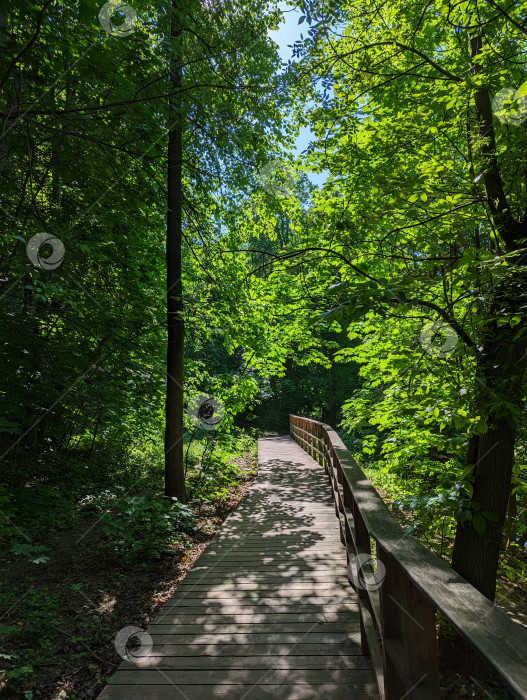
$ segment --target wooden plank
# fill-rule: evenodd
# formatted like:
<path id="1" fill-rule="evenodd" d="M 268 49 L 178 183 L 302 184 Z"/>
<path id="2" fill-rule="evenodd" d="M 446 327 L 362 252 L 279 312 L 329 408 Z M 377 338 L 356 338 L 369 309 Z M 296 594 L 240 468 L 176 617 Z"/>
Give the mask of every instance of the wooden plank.
<path id="1" fill-rule="evenodd" d="M 240 633 L 205 633 L 198 635 L 194 635 L 189 640 L 189 635 L 177 634 L 177 627 L 172 626 L 172 633 L 159 633 L 151 626 L 147 630 L 157 644 L 187 644 L 210 645 L 231 643 L 244 644 L 280 643 L 301 645 L 306 644 L 335 644 L 349 641 L 360 642 L 360 631 L 326 633 L 308 632 L 292 632 L 276 634 L 252 632 Z"/>
<path id="2" fill-rule="evenodd" d="M 326 684 L 330 682 L 353 685 L 362 670 L 336 669 L 319 670 L 303 669 L 270 669 L 264 673 L 258 670 L 248 669 L 194 670 L 178 669 L 161 674 L 156 670 L 147 669 L 118 670 L 111 681 L 123 685 L 136 683 L 140 674 L 142 684 L 151 685 L 163 685 L 172 683 L 181 686 L 194 685 L 198 683 L 204 685 L 249 685 L 253 683 L 265 685 L 305 683 L 313 686 Z M 366 675 L 369 680 L 372 673 L 368 670 Z"/>
<path id="3" fill-rule="evenodd" d="M 245 575 L 256 576 L 262 574 L 269 575 L 272 571 L 278 575 L 288 573 L 287 566 L 285 562 L 272 567 L 263 564 L 247 562 L 231 562 L 215 565 L 208 565 L 201 568 L 191 575 L 196 576 L 236 576 Z M 321 570 L 322 564 L 319 563 L 311 566 L 306 563 L 299 565 L 292 565 L 290 571 L 290 576 L 308 576 L 312 573 L 318 576 L 329 571 L 337 576 L 346 571 L 345 562 L 344 560 L 341 567 L 340 563 L 334 568 L 328 566 L 325 571 Z"/>
<path id="4" fill-rule="evenodd" d="M 335 591 L 339 593 L 343 591 L 347 592 L 345 585 L 333 582 L 316 582 L 291 580 L 285 581 L 276 580 L 266 581 L 240 582 L 208 583 L 200 581 L 195 583 L 181 584 L 177 590 L 183 594 L 190 590 L 201 591 L 209 591 L 212 595 L 216 592 L 233 591 L 259 591 L 278 590 L 283 592 L 297 590 L 313 591 L 314 593 L 318 593 L 322 591 Z"/>
<path id="5" fill-rule="evenodd" d="M 329 656 L 334 658 L 341 656 L 357 655 L 362 656 L 360 646 L 356 641 L 349 640 L 335 644 L 329 643 L 305 643 L 298 645 L 287 643 L 270 644 L 266 643 L 222 644 L 207 645 L 186 643 L 182 644 L 161 643 L 157 640 L 152 653 L 156 655 L 195 657 L 224 656 L 236 657 L 241 656 L 264 656 L 269 658 L 302 656 Z M 366 661 L 370 662 L 369 657 L 363 657 Z M 131 664 L 126 664 L 128 668 Z"/>
<path id="6" fill-rule="evenodd" d="M 313 557 L 317 557 L 321 560 L 331 557 L 336 561 L 343 559 L 344 551 L 342 547 L 326 547 L 322 544 L 316 546 L 290 547 L 286 545 L 282 547 L 275 547 L 252 549 L 248 547 L 243 547 L 228 549 L 224 551 L 212 550 L 203 555 L 204 559 L 214 556 L 224 558 L 229 560 L 242 558 L 252 560 L 271 557 L 280 558 L 294 557 L 308 561 Z"/>
<path id="7" fill-rule="evenodd" d="M 297 655 L 285 654 L 281 656 L 260 654 L 256 655 L 234 656 L 207 656 L 203 655 L 189 656 L 171 655 L 159 653 L 156 648 L 146 657 L 140 659 L 137 665 L 129 663 L 129 671 L 139 671 L 144 668 L 156 669 L 215 670 L 227 669 L 232 670 L 261 669 L 324 670 L 357 669 L 366 670 L 371 669 L 371 662 L 368 658 L 358 654 L 306 655 Z"/>
<path id="8" fill-rule="evenodd" d="M 184 607 L 205 606 L 209 607 L 238 606 L 263 606 L 267 608 L 273 608 L 277 606 L 300 606 L 338 606 L 343 609 L 350 603 L 356 604 L 356 598 L 345 595 L 335 597 L 322 595 L 295 596 L 289 595 L 274 596 L 234 595 L 235 594 L 221 596 L 210 597 L 205 593 L 198 596 L 193 594 L 183 597 L 174 596 L 166 603 L 165 607 Z"/>
<path id="9" fill-rule="evenodd" d="M 252 552 L 272 552 L 279 551 L 285 548 L 300 557 L 304 552 L 309 551 L 317 550 L 323 553 L 327 551 L 341 553 L 343 550 L 335 536 L 339 529 L 338 522 L 334 519 L 333 525 L 338 526 L 330 528 L 329 524 L 317 523 L 317 528 L 324 529 L 330 537 L 318 537 L 315 531 L 309 533 L 305 533 L 300 540 L 295 540 L 293 535 L 286 539 L 280 540 L 269 539 L 263 543 L 261 537 L 259 542 L 242 539 L 235 543 L 223 542 L 212 544 L 204 550 L 202 556 L 213 553 L 218 555 L 245 550 Z"/>
<path id="10" fill-rule="evenodd" d="M 331 537 L 314 537 L 314 532 L 306 533 L 304 537 L 296 539 L 292 534 L 290 538 L 279 540 L 269 540 L 264 542 L 260 541 L 249 541 L 245 539 L 235 544 L 226 542 L 212 544 L 205 551 L 208 553 L 212 552 L 219 553 L 241 549 L 253 550 L 266 552 L 276 550 L 285 547 L 303 552 L 307 549 L 316 548 L 341 551 L 339 543 L 335 541 L 333 535 L 335 530 L 331 530 Z"/>
<path id="11" fill-rule="evenodd" d="M 342 565 L 338 564 L 334 569 L 329 566 L 323 571 L 318 564 L 315 568 L 292 568 L 290 572 L 285 569 L 278 569 L 273 566 L 251 568 L 250 564 L 246 566 L 230 566 L 220 570 L 213 566 L 189 573 L 179 585 L 187 585 L 201 581 L 230 580 L 241 582 L 243 578 L 249 579 L 247 582 L 271 580 L 279 581 L 308 580 L 324 582 L 323 580 L 340 582 L 344 585 L 348 585 L 348 578 L 344 561 L 342 561 Z"/>
<path id="12" fill-rule="evenodd" d="M 317 579 L 311 578 L 302 578 L 297 581 L 295 578 L 282 579 L 270 577 L 252 578 L 244 575 L 241 579 L 220 577 L 206 584 L 206 579 L 201 579 L 181 586 L 175 590 L 171 599 L 177 599 L 188 595 L 192 596 L 193 590 L 199 596 L 208 590 L 212 595 L 218 592 L 232 591 L 233 595 L 239 593 L 253 594 L 260 590 L 266 597 L 268 591 L 281 590 L 284 594 L 288 591 L 303 590 L 307 596 L 311 590 L 314 594 L 334 590 L 336 596 L 348 598 L 353 602 L 358 597 L 347 579 L 339 579 L 327 577 Z"/>
<path id="13" fill-rule="evenodd" d="M 337 527 L 330 530 L 329 526 L 323 525 L 329 532 L 330 536 L 321 537 L 317 537 L 315 541 L 309 542 L 312 537 L 313 533 L 307 533 L 302 537 L 298 538 L 293 535 L 279 539 L 270 538 L 264 542 L 262 539 L 252 541 L 246 538 L 241 542 L 234 545 L 228 541 L 224 542 L 216 543 L 205 550 L 207 552 L 224 553 L 235 550 L 244 549 L 252 551 L 270 551 L 279 550 L 285 547 L 303 552 L 307 549 L 319 548 L 323 551 L 329 550 L 333 550 L 338 552 L 342 551 L 340 545 L 335 541 L 334 534 L 338 529 L 338 522 Z"/>
<path id="14" fill-rule="evenodd" d="M 210 577 L 204 576 L 195 577 L 187 582 L 182 582 L 172 595 L 186 594 L 192 589 L 198 591 L 205 590 L 216 591 L 229 589 L 242 591 L 275 589 L 280 588 L 284 590 L 299 588 L 305 588 L 320 591 L 335 588 L 339 593 L 344 592 L 351 595 L 356 595 L 347 577 L 331 575 L 314 577 L 308 575 L 287 577 L 267 575 L 261 577 L 251 576 L 244 573 L 239 578 L 235 575 Z"/>
<path id="15" fill-rule="evenodd" d="M 292 566 L 303 563 L 315 568 L 319 565 L 327 566 L 329 570 L 341 572 L 345 571 L 346 565 L 345 550 L 324 552 L 323 549 L 311 550 L 300 553 L 282 549 L 274 551 L 253 552 L 249 550 L 240 550 L 221 554 L 211 553 L 203 556 L 203 565 L 213 566 L 222 563 L 231 563 L 236 562 L 247 565 L 253 565 L 263 564 L 270 570 L 281 564 L 285 565 L 290 561 Z M 336 532 L 336 537 L 340 536 Z"/>
<path id="16" fill-rule="evenodd" d="M 361 700 L 377 700 L 376 688 L 370 679 L 371 673 L 364 671 L 355 673 L 355 680 L 353 684 L 327 682 L 322 684 L 322 693 L 310 684 L 279 685 L 251 683 L 250 685 L 231 685 L 225 684 L 217 686 L 203 685 L 184 686 L 184 694 L 168 684 L 164 685 L 137 686 L 132 684 L 121 685 L 113 684 L 108 685 L 99 697 L 103 700 L 164 700 L 168 698 L 176 698 L 188 700 L 213 700 L 217 698 L 227 698 L 229 700 L 349 700 L 354 696 Z"/>
<path id="17" fill-rule="evenodd" d="M 226 613 L 202 613 L 183 614 L 176 608 L 166 608 L 167 614 L 163 614 L 165 609 L 154 620 L 152 625 L 156 625 L 159 621 L 166 625 L 169 619 L 172 625 L 188 625 L 193 624 L 197 625 L 248 624 L 264 623 L 269 624 L 309 623 L 320 622 L 332 623 L 345 622 L 356 624 L 359 612 L 358 605 L 355 610 L 349 611 L 328 612 L 325 607 L 319 609 L 312 612 L 295 612 L 287 613 L 265 612 L 261 613 L 252 611 L 247 613 L 239 612 L 230 615 Z"/>
<path id="18" fill-rule="evenodd" d="M 329 599 L 333 602 L 347 602 L 349 598 L 348 592 L 344 590 L 340 591 L 336 589 L 327 591 L 322 590 L 298 589 L 281 590 L 278 588 L 265 591 L 254 590 L 241 591 L 233 590 L 219 591 L 199 590 L 193 589 L 189 591 L 188 596 L 194 599 L 200 599 L 205 601 L 224 600 L 230 599 L 250 602 L 254 602 L 265 598 L 268 602 L 274 600 L 279 604 L 285 601 L 313 602 L 318 599 L 322 601 L 323 598 Z M 173 595 L 173 600 L 185 600 L 186 594 Z"/>
<path id="19" fill-rule="evenodd" d="M 227 605 L 202 603 L 190 606 L 170 605 L 170 601 L 163 607 L 162 612 L 165 610 L 175 612 L 180 616 L 192 617 L 203 615 L 238 615 L 257 614 L 261 616 L 275 614 L 296 615 L 322 614 L 331 616 L 335 614 L 345 614 L 350 611 L 356 612 L 360 609 L 357 603 L 340 602 L 340 604 L 328 604 L 325 599 L 317 604 L 272 604 L 257 602 L 246 605 Z"/>
<path id="20" fill-rule="evenodd" d="M 234 558 L 244 553 L 248 559 L 258 559 L 265 556 L 277 556 L 281 554 L 286 555 L 291 557 L 292 561 L 307 561 L 318 558 L 324 560 L 328 557 L 337 560 L 343 555 L 344 549 L 339 545 L 325 548 L 323 544 L 319 546 L 296 548 L 295 552 L 293 547 L 285 551 L 286 546 L 273 548 L 272 547 L 255 550 L 249 548 L 237 547 L 226 548 L 222 550 L 207 549 L 201 557 L 204 561 L 215 556 L 216 559 L 229 557 Z"/>
<path id="21" fill-rule="evenodd" d="M 294 620 L 287 622 L 265 622 L 254 620 L 242 623 L 213 622 L 205 623 L 179 623 L 175 616 L 169 615 L 156 618 L 149 628 L 150 634 L 170 634 L 202 636 L 208 634 L 263 634 L 268 633 L 272 634 L 314 632 L 322 634 L 343 633 L 348 634 L 350 630 L 357 627 L 359 620 L 359 616 L 357 612 L 352 620 L 344 620 L 336 622 L 328 622 L 324 620 L 300 621 Z"/>
<path id="22" fill-rule="evenodd" d="M 185 579 L 186 583 L 181 585 L 175 591 L 186 590 L 190 587 L 201 586 L 208 582 L 212 591 L 217 586 L 232 586 L 268 584 L 276 585 L 297 584 L 313 586 L 330 585 L 336 586 L 347 591 L 353 591 L 346 574 L 338 576 L 329 574 L 325 574 L 314 576 L 308 573 L 305 575 L 295 575 L 288 577 L 277 575 L 273 575 L 266 573 L 262 575 L 256 575 L 244 573 L 236 574 L 230 573 L 226 575 L 218 574 L 203 576 L 196 576 L 189 579 Z"/>
<path id="23" fill-rule="evenodd" d="M 205 564 L 190 569 L 188 576 L 196 572 L 203 573 L 208 575 L 212 573 L 231 573 L 235 576 L 241 572 L 250 573 L 269 573 L 270 571 L 280 573 L 288 573 L 292 576 L 296 574 L 300 575 L 304 573 L 325 573 L 329 571 L 333 571 L 340 572 L 341 569 L 331 569 L 322 563 L 315 563 L 312 565 L 307 562 L 288 563 L 278 563 L 271 568 L 267 565 L 256 561 L 254 562 L 241 562 L 238 564 L 231 562 L 218 562 L 211 564 Z M 343 565 L 345 568 L 345 560 L 343 560 Z"/>

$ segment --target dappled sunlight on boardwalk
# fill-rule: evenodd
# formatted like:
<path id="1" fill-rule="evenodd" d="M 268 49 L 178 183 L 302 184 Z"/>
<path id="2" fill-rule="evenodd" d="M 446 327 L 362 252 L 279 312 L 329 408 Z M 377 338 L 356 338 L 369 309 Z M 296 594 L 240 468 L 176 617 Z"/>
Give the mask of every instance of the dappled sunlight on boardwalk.
<path id="1" fill-rule="evenodd" d="M 193 700 L 209 698 L 295 700 L 365 700 L 378 697 L 370 659 L 361 654 L 358 602 L 347 580 L 345 551 L 339 540 L 339 527 L 326 477 L 321 467 L 288 437 L 260 439 L 258 479 L 147 630 L 153 642 L 151 650 L 136 663 L 124 662 L 99 698 L 103 699 L 182 698 Z"/>

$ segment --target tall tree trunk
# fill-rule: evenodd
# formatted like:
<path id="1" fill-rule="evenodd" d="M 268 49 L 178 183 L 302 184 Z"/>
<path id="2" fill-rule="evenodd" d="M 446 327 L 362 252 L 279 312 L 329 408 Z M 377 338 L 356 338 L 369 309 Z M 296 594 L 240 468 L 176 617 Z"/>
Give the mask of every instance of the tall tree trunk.
<path id="1" fill-rule="evenodd" d="M 471 437 L 466 464 L 472 466 L 473 493 L 471 497 L 473 518 L 477 513 L 484 517 L 484 532 L 478 532 L 471 521 L 458 522 L 452 558 L 453 568 L 488 598 L 494 600 L 500 551 L 502 546 L 502 536 L 511 490 L 516 434 L 516 415 L 522 412 L 522 381 L 525 371 L 525 343 L 512 340 L 517 330 L 509 327 L 498 328 L 494 326 L 490 336 L 483 345 L 476 377 L 482 394 L 480 405 L 496 406 L 487 417 L 488 429 L 486 433 Z M 504 297 L 499 297 L 499 306 L 505 305 Z M 511 405 L 517 409 L 511 411 Z"/>
<path id="2" fill-rule="evenodd" d="M 522 386 L 526 364 L 526 343 L 520 331 L 527 324 L 522 306 L 527 290 L 525 258 L 521 253 L 524 238 L 527 232 L 525 219 L 518 220 L 511 214 L 498 162 L 490 96 L 487 87 L 483 86 L 474 92 L 475 113 L 478 130 L 480 167 L 483 173 L 486 202 L 492 218 L 492 222 L 508 253 L 517 253 L 509 257 L 509 265 L 518 269 L 493 289 L 488 315 L 489 319 L 518 317 L 520 321 L 513 329 L 508 323 L 499 327 L 496 321 L 488 322 L 483 331 L 484 338 L 476 344 L 479 352 L 477 364 L 476 379 L 479 394 L 478 403 L 489 427 L 486 433 L 471 437 L 466 461 L 472 468 L 472 514 L 491 514 L 490 519 L 484 516 L 484 530 L 481 534 L 469 520 L 458 521 L 452 559 L 452 567 L 488 598 L 494 600 L 503 529 L 510 495 L 517 420 L 523 411 Z M 483 47 L 482 35 L 469 35 L 469 49 L 472 75 L 477 75 L 482 70 L 477 58 Z M 483 525 L 479 515 L 479 526 Z"/>
<path id="3" fill-rule="evenodd" d="M 183 194 L 182 172 L 183 152 L 183 118 L 182 101 L 179 93 L 182 83 L 181 59 L 174 57 L 171 62 L 171 83 L 176 94 L 170 98 L 169 108 L 167 207 L 166 257 L 167 279 L 167 381 L 165 415 L 166 419 L 165 436 L 165 494 L 182 502 L 186 501 L 183 448 L 183 393 L 184 371 L 184 331 L 182 285 L 182 216 Z M 176 0 L 172 1 L 173 12 L 171 23 L 171 34 L 173 50 L 177 50 L 182 31 L 178 18 Z"/>
<path id="4" fill-rule="evenodd" d="M 479 508 L 472 513 L 490 512 L 497 517 L 496 521 L 485 519 L 485 528 L 481 535 L 470 521 L 458 522 L 452 558 L 452 565 L 455 570 L 490 600 L 494 600 L 503 526 L 510 492 L 515 433 L 514 429 L 507 421 L 502 419 L 485 434 L 471 439 L 475 446 L 474 488 L 471 503 Z"/>

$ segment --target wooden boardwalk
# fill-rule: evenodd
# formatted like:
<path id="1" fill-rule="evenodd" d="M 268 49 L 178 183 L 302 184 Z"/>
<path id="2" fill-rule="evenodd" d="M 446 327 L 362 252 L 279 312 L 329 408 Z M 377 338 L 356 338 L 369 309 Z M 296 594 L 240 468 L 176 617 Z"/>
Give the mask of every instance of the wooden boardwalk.
<path id="1" fill-rule="evenodd" d="M 361 654 L 358 605 L 355 594 L 347 581 L 345 551 L 339 540 L 339 527 L 327 479 L 321 467 L 289 437 L 260 439 L 258 478 L 148 629 L 153 641 L 152 651 L 137 664 L 124 661 L 99 698 L 136 700 L 174 697 L 190 700 L 218 698 L 233 700 L 363 700 L 379 698 L 370 660 Z"/>

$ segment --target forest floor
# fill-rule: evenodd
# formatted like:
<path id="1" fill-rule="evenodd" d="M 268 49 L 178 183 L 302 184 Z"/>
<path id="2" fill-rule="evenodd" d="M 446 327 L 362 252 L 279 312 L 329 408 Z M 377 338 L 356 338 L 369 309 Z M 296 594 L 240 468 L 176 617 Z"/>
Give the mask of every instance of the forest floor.
<path id="1" fill-rule="evenodd" d="M 104 536 L 101 523 L 84 520 L 65 532 L 58 532 L 50 544 L 50 563 L 35 564 L 15 558 L 6 568 L 3 564 L 1 591 L 17 591 L 17 595 L 0 619 L 0 633 L 12 631 L 6 639 L 10 647 L 0 657 L 3 666 L 16 669 L 16 676 L 2 683 L 0 671 L 0 694 L 7 699 L 15 698 L 59 700 L 92 698 L 98 695 L 121 661 L 114 647 L 114 640 L 119 630 L 129 625 L 145 628 L 170 596 L 256 477 L 256 461 L 249 452 L 237 460 L 241 469 L 241 479 L 221 499 L 197 506 L 194 511 L 196 529 L 180 544 L 160 558 L 132 565 L 119 558 L 108 559 L 101 556 L 98 545 Z M 38 660 L 24 662 L 32 645 L 38 650 Z M 13 628 L 24 628 L 24 636 L 13 633 Z"/>
<path id="2" fill-rule="evenodd" d="M 146 628 L 198 558 L 255 478 L 257 463 L 254 452 L 239 450 L 243 456 L 225 463 L 237 462 L 239 475 L 232 476 L 219 497 L 194 507 L 194 526 L 159 558 L 138 559 L 133 565 L 120 556 L 106 557 L 100 550 L 108 539 L 102 522 L 92 514 L 76 521 L 66 529 L 58 529 L 44 541 L 49 547 L 49 562 L 35 564 L 20 556 L 9 556 L 7 561 L 0 561 L 0 633 L 0 683 L 0 695 L 8 699 L 88 700 L 97 696 L 122 661 L 113 646 L 117 632 L 128 625 Z M 467 668 L 461 673 L 459 651 L 450 643 L 449 632 L 443 625 L 441 629 L 442 649 L 442 699 L 447 700 L 506 700 L 509 696 L 487 677 L 484 669 Z M 527 627 L 527 588 L 525 578 L 516 575 L 521 568 L 516 560 L 503 568 L 498 581 L 497 603 L 515 620 Z M 415 513 L 394 510 L 395 514 L 403 526 L 416 525 Z M 414 534 L 437 553 L 438 542 L 430 542 L 425 528 L 417 528 Z M 392 500 L 388 492 L 378 488 L 388 505 Z"/>

